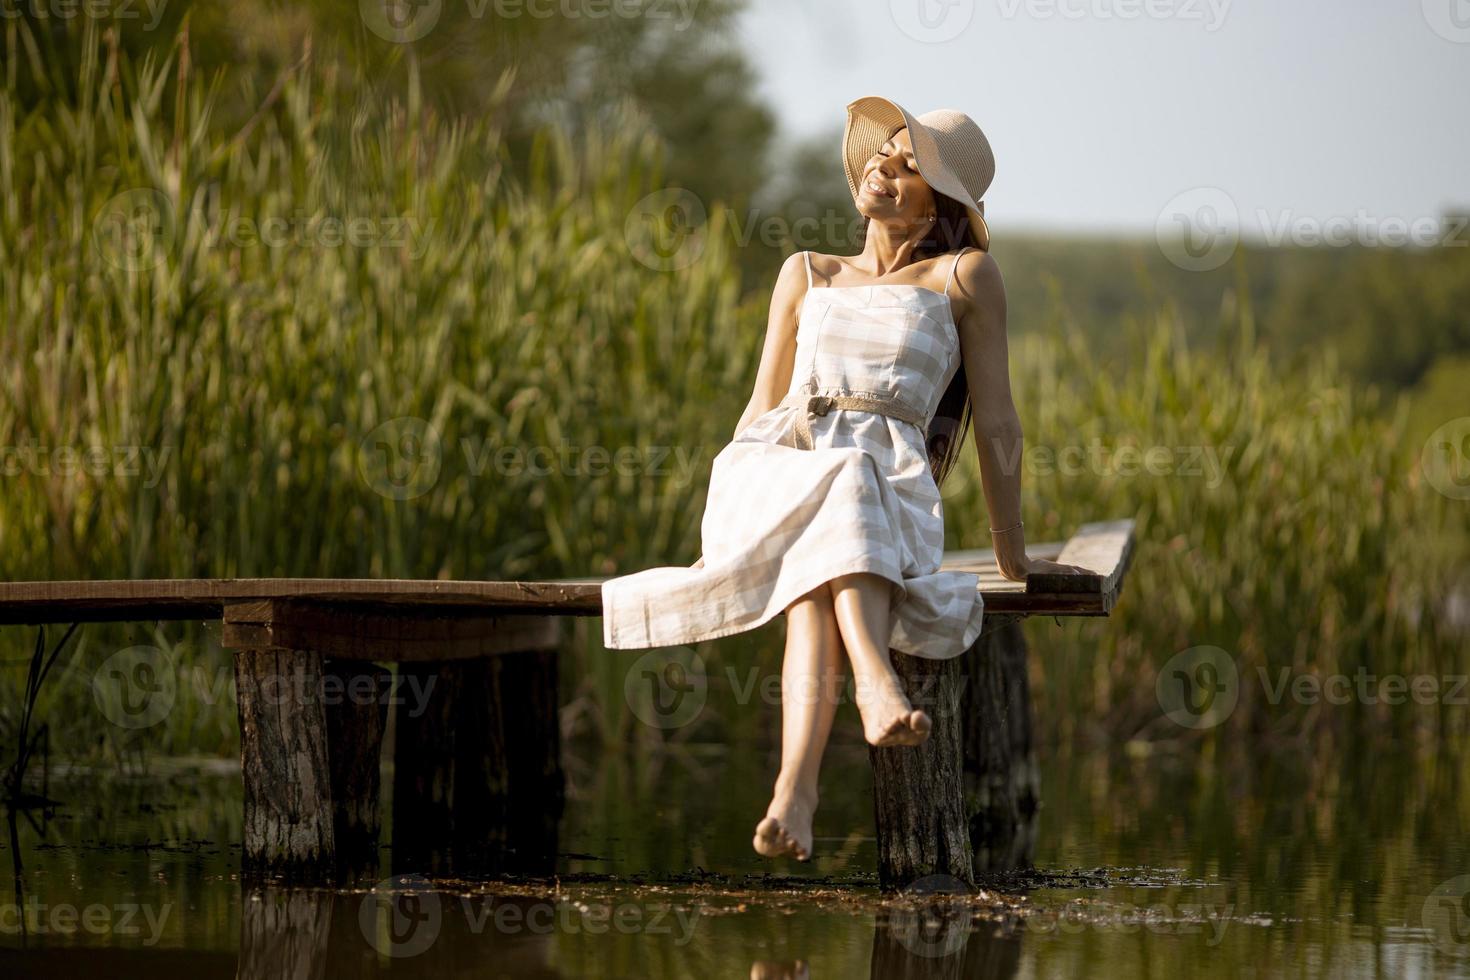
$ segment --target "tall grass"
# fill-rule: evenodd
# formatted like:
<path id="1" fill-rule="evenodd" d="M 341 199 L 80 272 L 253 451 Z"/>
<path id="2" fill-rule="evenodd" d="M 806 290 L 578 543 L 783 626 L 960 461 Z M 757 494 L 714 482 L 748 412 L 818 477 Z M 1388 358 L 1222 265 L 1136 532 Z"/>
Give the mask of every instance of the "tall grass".
<path id="1" fill-rule="evenodd" d="M 1015 326 L 1012 373 L 1024 428 L 1036 454 L 1023 467 L 1024 515 L 1030 540 L 1062 539 L 1081 522 L 1123 516 L 1137 518 L 1139 541 L 1121 603 L 1108 621 L 1055 627 L 1049 622 L 1030 624 L 1046 727 L 1065 737 L 1093 732 L 1151 740 L 1190 735 L 1163 716 L 1154 686 L 1160 668 L 1174 655 L 1198 646 L 1216 646 L 1231 655 L 1237 671 L 1239 704 L 1216 733 L 1302 733 L 1322 725 L 1399 732 L 1464 727 L 1464 710 L 1451 703 L 1392 705 L 1366 698 L 1335 706 L 1309 692 L 1332 675 L 1434 677 L 1448 690 L 1470 665 L 1470 648 L 1443 623 L 1444 605 L 1470 557 L 1464 505 L 1437 492 L 1419 471 L 1421 441 L 1406 439 L 1407 405 L 1385 412 L 1374 394 L 1354 387 L 1329 355 L 1309 359 L 1298 371 L 1283 372 L 1255 339 L 1251 309 L 1233 303 L 1244 287 L 1227 298 L 1215 347 L 1190 348 L 1177 315 L 1164 311 L 1153 321 L 1119 323 L 1117 369 L 1100 370 L 1077 325 L 1060 308 L 1050 323 Z M 954 545 L 983 546 L 985 521 L 972 459 L 947 490 L 946 524 Z M 1280 693 L 1283 675 L 1309 694 Z"/>
<path id="2" fill-rule="evenodd" d="M 760 335 L 741 314 L 727 237 L 712 231 L 675 275 L 630 260 L 624 220 L 660 182 L 655 143 L 634 118 L 610 118 L 604 132 L 542 134 L 522 185 L 507 183 L 496 116 L 450 123 L 403 102 L 355 99 L 344 81 L 309 66 L 282 79 L 279 99 L 245 132 L 217 133 L 209 117 L 216 91 L 173 59 L 132 68 L 92 36 L 83 105 L 20 118 L 9 92 L 0 95 L 0 184 L 5 331 L 0 338 L 0 440 L 12 469 L 0 509 L 0 574 L 14 578 L 291 575 L 505 578 L 597 574 L 697 553 L 704 467 L 727 436 Z M 25 448 L 99 450 L 107 460 L 164 459 L 156 475 L 44 470 L 19 454 Z M 330 220 L 361 223 L 366 244 L 333 244 Z M 438 466 L 437 478 L 411 478 L 414 461 Z M 71 694 L 85 698 L 86 665 L 78 665 Z M 261 242 L 274 220 L 285 241 Z"/>
<path id="3" fill-rule="evenodd" d="M 511 179 L 495 114 L 449 122 L 423 109 L 412 85 L 398 100 L 353 96 L 353 82 L 305 61 L 287 74 L 244 129 L 222 131 L 211 115 L 222 85 L 190 70 L 182 42 L 168 59 L 132 65 L 88 24 L 80 103 L 22 114 L 11 89 L 0 93 L 0 440 L 7 468 L 0 504 L 0 573 L 11 579 L 284 575 L 497 578 L 604 574 L 694 558 L 708 469 L 746 400 L 760 344 L 766 298 L 739 296 L 737 261 L 719 207 L 668 272 L 634 259 L 647 197 L 661 186 L 660 146 L 632 114 L 576 135 L 549 128 L 536 140 L 524 179 Z M 1215 353 L 1188 350 L 1167 316 L 1139 341 L 1147 354 L 1119 375 L 1101 374 L 1061 320 L 1017 343 L 1014 371 L 1030 440 L 1057 446 L 1096 435 L 1109 444 L 1236 446 L 1220 486 L 1194 479 L 1027 475 L 1026 519 L 1033 539 L 1062 535 L 1081 520 L 1137 515 L 1144 536 L 1121 610 L 1106 624 L 1038 634 L 1048 711 L 1132 735 L 1150 725 L 1151 671 L 1178 648 L 1213 642 L 1255 663 L 1350 671 L 1358 663 L 1463 670 L 1464 652 L 1423 633 L 1440 570 L 1417 562 L 1412 542 L 1451 520 L 1445 501 L 1418 484 L 1395 426 L 1372 421 L 1324 360 L 1299 377 L 1280 374 L 1240 329 L 1240 347 Z M 87 688 L 91 668 L 126 635 L 92 627 L 38 706 L 60 746 L 129 743 L 170 751 L 230 749 L 234 709 L 186 684 L 166 725 L 140 736 L 101 724 Z M 597 647 L 594 629 L 581 631 L 572 677 L 608 736 L 627 730 L 620 660 Z M 961 471 L 947 505 L 953 544 L 977 545 L 985 524 L 973 471 Z M 215 678 L 229 663 L 204 632 L 146 634 Z M 99 452 L 108 466 L 60 472 L 59 449 Z M 21 688 L 8 670 L 0 678 L 6 712 L 14 712 Z M 1280 717 L 1256 702 L 1241 717 L 1260 728 Z M 45 449 L 51 468 L 26 462 L 25 447 Z M 654 230 L 675 234 L 669 214 L 653 209 Z"/>

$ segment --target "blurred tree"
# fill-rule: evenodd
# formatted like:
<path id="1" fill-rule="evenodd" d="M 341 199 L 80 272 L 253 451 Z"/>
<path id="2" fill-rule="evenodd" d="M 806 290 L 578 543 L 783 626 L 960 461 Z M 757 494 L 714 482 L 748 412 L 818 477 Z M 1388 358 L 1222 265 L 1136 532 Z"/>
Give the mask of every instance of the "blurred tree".
<path id="1" fill-rule="evenodd" d="M 294 0 L 247 0 L 228 4 L 198 0 L 157 3 L 155 12 L 145 3 L 115 6 L 99 25 L 110 33 L 105 42 L 135 58 L 168 56 L 179 27 L 188 18 L 191 70 L 221 76 L 223 101 L 213 124 L 238 127 L 255 114 L 282 77 L 308 54 L 319 64 L 338 63 L 382 92 L 451 116 L 473 116 L 499 105 L 513 160 L 524 161 L 533 132 L 555 121 L 580 129 L 595 120 L 611 120 L 628 102 L 641 109 L 666 146 L 666 184 L 689 188 L 703 200 L 746 200 L 764 178 L 774 118 L 755 97 L 753 75 L 731 29 L 744 0 L 705 0 L 687 5 L 643 0 L 427 0 Z M 65 18 L 45 4 L 7 4 L 7 50 L 26 53 L 3 67 L 23 112 L 51 98 L 75 104 L 87 5 L 78 5 Z M 509 69 L 514 82 L 503 98 L 496 95 L 497 84 Z M 403 41 L 395 40 L 390 26 L 406 25 Z"/>

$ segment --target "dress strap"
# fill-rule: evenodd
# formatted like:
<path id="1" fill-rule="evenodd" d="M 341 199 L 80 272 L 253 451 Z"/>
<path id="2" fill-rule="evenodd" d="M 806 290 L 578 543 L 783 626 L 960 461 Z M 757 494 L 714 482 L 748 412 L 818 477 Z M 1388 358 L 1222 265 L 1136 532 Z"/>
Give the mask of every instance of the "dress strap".
<path id="1" fill-rule="evenodd" d="M 810 261 L 810 252 L 808 251 L 803 252 L 805 260 L 806 270 L 809 290 L 813 285 L 812 269 Z"/>
<path id="2" fill-rule="evenodd" d="M 944 294 L 947 298 L 949 287 L 953 281 L 959 260 L 966 252 L 970 250 L 967 245 L 956 255 L 949 274 L 944 290 Z"/>

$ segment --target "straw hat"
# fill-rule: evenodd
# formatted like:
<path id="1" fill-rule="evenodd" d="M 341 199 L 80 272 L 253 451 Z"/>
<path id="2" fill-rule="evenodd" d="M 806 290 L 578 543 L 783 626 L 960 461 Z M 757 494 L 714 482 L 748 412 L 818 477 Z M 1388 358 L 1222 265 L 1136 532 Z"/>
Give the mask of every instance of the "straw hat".
<path id="1" fill-rule="evenodd" d="M 866 163 L 898 129 L 908 128 L 918 171 L 931 188 L 967 206 L 971 229 L 982 250 L 989 250 L 990 238 L 981 199 L 993 180 L 995 168 L 993 151 L 983 132 L 969 116 L 956 110 L 938 109 L 916 117 L 888 99 L 867 96 L 849 104 L 843 140 L 844 167 L 851 192 L 855 201 Z"/>

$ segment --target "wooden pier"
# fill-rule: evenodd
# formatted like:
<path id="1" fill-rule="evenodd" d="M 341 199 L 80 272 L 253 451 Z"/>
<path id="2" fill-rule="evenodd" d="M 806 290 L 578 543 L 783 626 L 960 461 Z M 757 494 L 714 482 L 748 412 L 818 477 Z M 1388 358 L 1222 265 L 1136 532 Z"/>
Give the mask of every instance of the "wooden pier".
<path id="1" fill-rule="evenodd" d="M 430 692 L 419 714 L 400 709 L 395 720 L 393 844 L 395 873 L 473 868 L 486 873 L 550 871 L 557 853 L 556 827 L 564 804 L 557 718 L 559 618 L 599 615 L 600 580 L 532 582 L 273 578 L 269 579 L 109 580 L 0 583 L 0 624 L 214 619 L 223 623 L 222 643 L 234 652 L 245 800 L 243 871 L 250 875 L 302 880 L 339 880 L 374 868 L 381 826 L 379 760 L 387 718 L 388 662 Z M 976 871 L 1026 864 L 1039 800 L 1020 619 L 1029 616 L 1107 616 L 1118 599 L 1134 541 L 1132 520 L 1085 525 L 1068 542 L 1030 546 L 1029 554 L 1093 569 L 1092 576 L 1033 576 L 1021 584 L 1000 578 L 990 551 L 949 552 L 943 567 L 977 572 L 986 609 L 985 634 L 966 655 L 944 662 L 894 654 L 895 665 L 913 697 L 936 721 L 931 738 L 919 748 L 872 749 L 880 878 L 886 887 L 902 887 L 932 874 L 973 882 Z M 320 697 L 322 690 L 366 692 L 367 697 Z"/>

